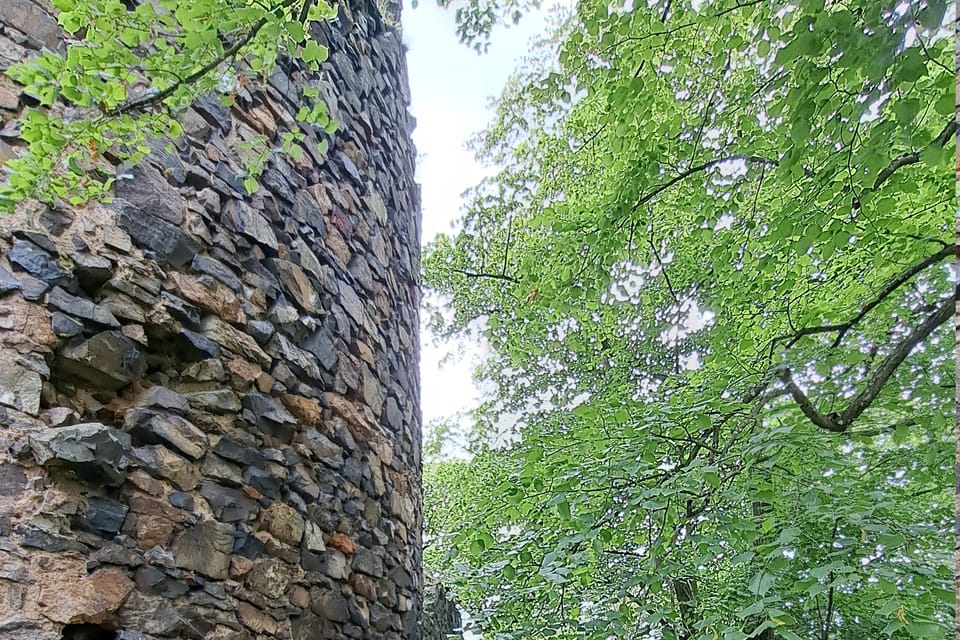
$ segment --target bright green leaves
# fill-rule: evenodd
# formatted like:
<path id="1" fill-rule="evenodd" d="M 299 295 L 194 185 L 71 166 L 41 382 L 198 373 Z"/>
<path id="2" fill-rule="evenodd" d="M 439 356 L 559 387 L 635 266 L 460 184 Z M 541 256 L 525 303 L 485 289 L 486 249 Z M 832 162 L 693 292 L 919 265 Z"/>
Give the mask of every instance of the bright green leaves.
<path id="1" fill-rule="evenodd" d="M 459 484 L 443 485 L 457 502 L 455 528 L 492 532 L 498 544 L 472 557 L 473 533 L 451 543 L 468 562 L 442 565 L 493 637 L 607 638 L 614 629 L 665 637 L 750 638 L 767 629 L 787 640 L 822 635 L 826 599 L 832 595 L 837 622 L 831 638 L 886 637 L 910 637 L 910 622 L 952 620 L 949 600 L 951 507 L 949 487 L 951 346 L 942 333 L 913 352 L 845 435 L 827 433 L 812 423 L 775 380 L 759 396 L 742 402 L 777 362 L 790 365 L 813 406 L 839 412 L 869 381 L 882 361 L 952 288 L 941 265 L 930 266 L 870 307 L 886 286 L 953 238 L 952 142 L 940 135 L 952 117 L 953 76 L 944 34 L 913 28 L 911 13 L 873 3 L 800 2 L 790 12 L 775 3 L 671 5 L 630 10 L 584 0 L 535 65 L 511 82 L 498 104 L 497 120 L 476 146 L 502 170 L 472 193 L 461 232 L 435 243 L 424 262 L 426 281 L 453 300 L 451 332 L 480 318 L 493 353 L 482 370 L 499 391 L 477 414 L 477 442 L 506 414 L 520 423 L 498 450 L 480 446 Z M 695 611 L 683 613 L 673 592 L 679 576 L 696 578 Z M 692 300 L 711 322 L 686 327 Z M 474 483 L 471 471 L 492 475 Z M 875 615 L 896 598 L 892 612 Z M 830 329 L 857 319 L 848 330 Z"/>
<path id="2" fill-rule="evenodd" d="M 327 48 L 311 40 L 305 44 L 301 52 L 301 58 L 310 65 L 315 70 L 319 68 L 319 64 L 326 60 L 328 53 Z"/>
<path id="3" fill-rule="evenodd" d="M 102 198 L 109 187 L 100 155 L 107 149 L 120 160 L 136 162 L 143 157 L 147 138 L 178 135 L 177 117 L 197 99 L 212 92 L 222 94 L 251 77 L 269 75 L 281 54 L 290 54 L 315 71 L 327 56 L 326 48 L 307 37 L 311 23 L 335 17 L 336 9 L 322 0 L 312 3 L 304 22 L 299 22 L 300 4 L 285 0 L 251 4 L 243 0 L 216 0 L 144 2 L 132 10 L 118 0 L 57 0 L 58 20 L 68 34 L 82 34 L 82 40 L 68 44 L 64 55 L 49 51 L 9 68 L 6 72 L 45 108 L 60 102 L 75 107 L 67 121 L 28 115 L 22 127 L 30 131 L 26 152 L 5 164 L 6 181 L 0 185 L 0 211 L 10 211 L 18 201 L 30 198 L 49 203 L 65 200 L 77 204 L 92 198 Z M 301 113 L 301 120 L 329 134 L 336 128 L 316 94 Z M 274 144 L 295 158 L 301 153 L 298 130 L 282 132 Z M 244 168 L 247 191 L 255 189 L 256 162 Z M 246 150 L 247 156 L 257 160 L 263 155 Z"/>

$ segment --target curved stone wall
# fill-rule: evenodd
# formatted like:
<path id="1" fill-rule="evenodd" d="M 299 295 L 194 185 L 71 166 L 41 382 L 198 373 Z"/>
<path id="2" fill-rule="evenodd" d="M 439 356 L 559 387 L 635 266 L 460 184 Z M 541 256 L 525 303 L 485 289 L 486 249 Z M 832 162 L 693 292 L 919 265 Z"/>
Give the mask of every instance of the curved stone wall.
<path id="1" fill-rule="evenodd" d="M 184 119 L 187 135 L 167 150 L 161 144 L 139 167 L 123 167 L 112 203 L 0 218 L 0 637 L 19 640 L 181 638 L 211 639 L 420 638 L 420 427 L 418 357 L 419 192 L 415 183 L 404 53 L 400 37 L 369 3 L 354 2 L 318 36 L 332 51 L 321 78 L 286 64 L 264 85 L 239 88 L 232 110 L 213 98 L 202 100 Z M 277 138 L 292 126 L 306 86 L 318 86 L 341 130 L 332 136 L 308 130 L 301 161 L 272 156 L 257 191 L 248 198 L 238 176 L 237 143 L 259 133 Z M 42 48 L 60 47 L 58 28 L 41 0 L 0 0 L 0 70 Z M 0 162 L 17 153 L 18 114 L 33 100 L 0 75 Z M 331 148 L 325 156 L 316 147 L 325 136 Z"/>

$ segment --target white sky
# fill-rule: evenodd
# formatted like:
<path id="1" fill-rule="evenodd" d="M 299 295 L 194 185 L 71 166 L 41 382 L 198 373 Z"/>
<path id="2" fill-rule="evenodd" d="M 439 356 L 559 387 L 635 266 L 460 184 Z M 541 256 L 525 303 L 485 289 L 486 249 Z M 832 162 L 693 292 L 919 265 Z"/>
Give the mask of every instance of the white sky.
<path id="1" fill-rule="evenodd" d="M 489 122 L 493 112 L 488 108 L 489 98 L 498 95 L 520 56 L 526 53 L 528 41 L 544 27 L 543 18 L 534 14 L 527 17 L 517 26 L 496 31 L 488 53 L 480 55 L 457 40 L 453 10 L 438 8 L 433 0 L 422 0 L 417 8 L 404 7 L 403 39 L 408 47 L 407 59 L 412 99 L 411 111 L 418 121 L 413 136 L 418 152 L 417 178 L 422 186 L 423 240 L 424 245 L 441 232 L 450 231 L 461 210 L 461 193 L 478 182 L 486 172 L 465 148 L 466 141 Z M 478 395 L 470 374 L 480 351 L 477 345 L 467 345 L 463 356 L 441 366 L 441 361 L 447 354 L 458 353 L 463 345 L 434 345 L 434 337 L 423 331 L 421 361 L 423 423 L 449 416 L 476 406 Z"/>

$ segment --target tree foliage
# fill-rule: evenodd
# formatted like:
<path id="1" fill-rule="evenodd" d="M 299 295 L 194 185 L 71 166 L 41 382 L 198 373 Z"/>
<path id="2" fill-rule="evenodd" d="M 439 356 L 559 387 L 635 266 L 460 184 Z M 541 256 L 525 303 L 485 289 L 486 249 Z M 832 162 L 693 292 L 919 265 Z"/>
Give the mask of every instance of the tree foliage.
<path id="1" fill-rule="evenodd" d="M 639 4 L 582 0 L 505 88 L 493 124 L 476 142 L 480 155 L 501 169 L 471 193 L 460 232 L 434 241 L 424 261 L 427 282 L 452 303 L 453 315 L 434 314 L 434 328 L 450 334 L 478 329 L 493 349 L 482 374 L 499 388 L 475 415 L 478 435 L 470 461 L 434 461 L 426 477 L 427 560 L 442 568 L 490 638 L 820 639 L 948 637 L 955 623 L 952 569 L 953 341 L 946 322 L 953 314 L 954 135 L 953 55 L 943 2 L 671 1 Z"/>
<path id="2" fill-rule="evenodd" d="M 47 50 L 6 70 L 36 102 L 20 119 L 21 138 L 27 145 L 22 154 L 4 165 L 5 181 L 0 184 L 0 211 L 11 211 L 17 203 L 28 198 L 51 204 L 106 198 L 115 179 L 113 164 L 138 161 L 150 151 L 148 140 L 177 138 L 183 131 L 178 117 L 201 97 L 214 94 L 230 105 L 232 93 L 252 78 L 267 78 L 284 54 L 299 60 L 315 71 L 327 57 L 327 49 L 309 36 L 313 24 L 336 16 L 337 9 L 323 0 L 160 0 L 154 1 L 88 0 L 53 0 L 58 20 L 67 37 L 64 53 Z M 245 140 L 247 189 L 252 191 L 269 149 L 265 139 Z M 307 125 L 334 128 L 316 91 L 307 90 L 298 120 Z M 303 133 L 294 128 L 282 135 L 280 147 L 293 154 Z"/>

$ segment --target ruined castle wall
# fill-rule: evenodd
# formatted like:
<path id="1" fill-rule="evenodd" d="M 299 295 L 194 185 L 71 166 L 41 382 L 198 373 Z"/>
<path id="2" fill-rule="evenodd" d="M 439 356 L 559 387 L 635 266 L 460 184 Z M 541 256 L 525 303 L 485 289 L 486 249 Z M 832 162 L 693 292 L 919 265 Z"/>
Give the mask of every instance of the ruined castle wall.
<path id="1" fill-rule="evenodd" d="M 354 2 L 319 34 L 332 51 L 321 78 L 284 63 L 265 86 L 244 85 L 230 109 L 211 96 L 184 116 L 186 136 L 134 167 L 121 167 L 113 202 L 61 210 L 47 209 L 0 218 L 0 637 L 19 640 L 70 638 L 193 638 L 197 639 L 420 638 L 420 426 L 418 356 L 419 193 L 416 185 L 404 55 L 400 37 L 371 4 Z M 308 128 L 302 159 L 272 156 L 254 194 L 247 197 L 239 171 L 237 142 L 291 130 L 306 86 L 318 86 L 341 130 L 331 136 Z M 0 70 L 44 47 L 58 49 L 61 34 L 41 0 L 0 0 Z M 34 102 L 9 80 L 0 76 L 0 163 L 18 153 L 18 114 Z M 317 148 L 325 138 L 331 147 L 325 156 Z"/>

